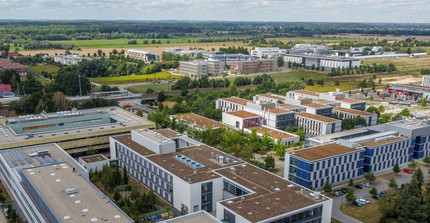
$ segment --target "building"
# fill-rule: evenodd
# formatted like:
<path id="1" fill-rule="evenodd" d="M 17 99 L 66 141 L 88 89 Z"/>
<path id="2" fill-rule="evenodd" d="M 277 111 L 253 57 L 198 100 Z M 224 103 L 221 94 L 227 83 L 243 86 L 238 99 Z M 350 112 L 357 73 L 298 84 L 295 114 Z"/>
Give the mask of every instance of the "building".
<path id="1" fill-rule="evenodd" d="M 278 141 L 279 140 L 283 145 L 288 146 L 292 145 L 294 143 L 299 143 L 301 138 L 297 135 L 276 129 L 271 128 L 262 126 L 258 126 L 260 127 L 249 128 L 251 129 L 244 129 L 248 132 L 256 131 L 257 135 L 262 136 L 267 133 L 274 141 Z"/>
<path id="2" fill-rule="evenodd" d="M 125 56 L 128 57 L 135 59 L 141 60 L 145 62 L 146 63 L 151 63 L 151 61 L 159 62 L 159 55 L 157 55 L 149 51 L 133 49 L 129 49 L 125 52 Z"/>
<path id="3" fill-rule="evenodd" d="M 203 210 L 199 211 L 184 215 L 171 219 L 160 222 L 162 223 L 204 223 L 222 223 L 222 221 L 213 216 L 207 212 Z"/>
<path id="4" fill-rule="evenodd" d="M 181 53 L 179 52 L 184 52 L 184 49 L 179 47 L 173 47 L 169 48 L 166 48 L 165 47 L 164 52 L 168 52 L 173 54 L 174 55 Z"/>
<path id="5" fill-rule="evenodd" d="M 205 61 L 180 61 L 179 64 L 179 70 L 180 74 L 191 77 L 199 78 L 203 75 L 221 75 L 224 70 L 224 63 L 218 60 L 207 60 Z"/>
<path id="6" fill-rule="evenodd" d="M 216 101 L 216 109 L 220 109 L 223 111 L 221 112 L 226 112 L 239 111 L 244 110 L 245 106 L 247 106 L 247 103 L 252 103 L 252 101 L 251 101 L 237 97 L 231 97 L 229 98 L 221 98 Z"/>
<path id="7" fill-rule="evenodd" d="M 290 53 L 303 54 L 326 54 L 330 51 L 334 49 L 333 48 L 325 45 L 321 45 L 305 44 L 297 44 L 289 50 Z"/>
<path id="8" fill-rule="evenodd" d="M 332 106 L 320 104 L 318 103 L 310 103 L 308 104 L 302 104 L 302 106 L 306 108 L 306 112 L 312 114 L 328 117 L 332 117 Z"/>
<path id="9" fill-rule="evenodd" d="M 429 77 L 423 76 L 423 85 L 413 84 L 393 84 L 386 90 L 390 93 L 394 93 L 399 96 L 401 96 L 406 95 L 410 97 L 414 97 L 416 96 L 419 98 L 429 98 L 430 96 L 430 86 L 426 86 L 428 78 Z"/>
<path id="10" fill-rule="evenodd" d="M 341 131 L 341 120 L 339 120 L 323 116 L 308 113 L 304 112 L 299 112 L 301 113 L 296 113 L 297 127 L 302 128 L 305 133 L 316 136 L 329 134 L 339 132 Z"/>
<path id="11" fill-rule="evenodd" d="M 239 129 L 246 128 L 250 128 L 260 126 L 262 125 L 263 117 L 257 114 L 245 111 L 234 111 L 232 112 L 223 112 L 222 115 L 222 123 L 233 127 Z"/>
<path id="12" fill-rule="evenodd" d="M 366 121 L 367 126 L 377 125 L 377 114 L 361 111 L 362 110 L 351 109 L 340 107 L 336 107 L 334 108 L 333 109 L 333 115 L 339 118 L 340 119 L 353 119 L 357 117 L 361 117 L 365 119 Z"/>
<path id="13" fill-rule="evenodd" d="M 83 110 L 76 110 L 53 113 L 42 113 L 38 115 L 29 115 L 4 119 L 0 119 L 0 129 L 0 150 L 5 149 L 29 146 L 50 143 L 57 143 L 62 148 L 71 153 L 77 153 L 86 152 L 90 146 L 96 150 L 103 150 L 109 148 L 109 136 L 112 136 L 127 133 L 134 129 L 147 128 L 151 128 L 155 127 L 154 123 L 132 113 L 118 107 L 108 107 L 104 108 Z"/>
<path id="14" fill-rule="evenodd" d="M 110 163 L 108 158 L 107 158 L 102 154 L 94 154 L 96 155 L 92 155 L 80 157 L 79 158 L 78 160 L 81 165 L 90 172 L 92 172 L 96 170 L 102 170 L 104 165 L 109 165 Z"/>
<path id="15" fill-rule="evenodd" d="M 294 222 L 330 222 L 333 201 L 317 192 L 312 191 L 225 153 L 182 135 L 170 137 L 161 133 L 143 129 L 134 131 L 130 135 L 111 137 L 111 154 L 113 159 L 118 159 L 119 166 L 125 166 L 129 174 L 139 182 L 152 190 L 175 209 L 183 214 L 198 213 L 198 214 L 179 217 L 177 222 L 194 222 L 185 218 L 187 218 L 200 222 L 211 222 L 210 218 L 199 211 L 203 210 L 209 212 L 216 211 L 216 218 L 222 222 L 237 223 L 266 222 Z M 175 148 L 171 153 L 163 149 L 163 145 L 169 145 L 168 149 Z M 205 220 L 198 221 L 194 217 Z M 169 222 L 176 222 L 172 218 Z"/>
<path id="16" fill-rule="evenodd" d="M 271 93 L 267 93 L 265 94 L 259 94 L 254 96 L 253 99 L 254 103 L 255 102 L 259 101 L 258 102 L 263 104 L 268 103 L 277 103 L 282 102 L 280 103 L 285 103 L 286 97 L 284 96 Z"/>
<path id="17" fill-rule="evenodd" d="M 13 70 L 17 72 L 18 74 L 22 75 L 26 75 L 28 71 L 28 68 L 25 66 L 19 63 L 16 63 L 9 59 L 0 58 L 0 71 L 5 70 Z"/>
<path id="18" fill-rule="evenodd" d="M 89 175 L 87 170 L 77 162 L 60 147 L 55 144 L 47 144 L 37 146 L 17 148 L 0 152 L 0 172 L 3 178 L 3 182 L 10 192 L 28 222 L 40 223 L 81 222 L 92 222 L 109 220 L 109 222 L 128 223 L 133 221 L 106 196 L 89 181 Z"/>
<path id="19" fill-rule="evenodd" d="M 326 182 L 328 182 L 332 185 L 340 184 L 363 176 L 363 170 L 365 155 L 365 150 L 361 148 L 356 149 L 340 145 L 335 143 L 319 146 L 286 153 L 285 160 L 284 178 L 297 183 L 305 187 L 312 187 L 317 190 L 321 189 Z"/>
<path id="20" fill-rule="evenodd" d="M 284 56 L 284 62 L 286 63 L 290 62 L 293 63 L 302 64 L 307 67 L 323 67 L 327 69 L 336 68 L 349 68 L 351 69 L 355 67 L 360 67 L 361 63 L 360 59 L 354 58 L 339 57 L 327 56 L 321 56 L 301 54 L 288 54 Z"/>
<path id="21" fill-rule="evenodd" d="M 10 84 L 0 84 L 0 93 L 7 92 L 12 92 L 12 89 Z"/>
<path id="22" fill-rule="evenodd" d="M 208 57 L 209 60 L 213 60 L 222 61 L 223 63 L 223 65 L 229 65 L 232 63 L 230 62 L 241 61 L 246 61 L 251 60 L 251 56 L 250 55 L 240 54 L 230 54 L 217 53 L 213 54 L 210 54 Z"/>
<path id="23" fill-rule="evenodd" d="M 230 63 L 230 71 L 235 72 L 239 74 L 258 73 L 261 72 L 270 72 L 278 70 L 278 66 L 277 61 L 276 59 L 258 59 L 260 60 L 240 61 L 235 61 Z"/>
<path id="24" fill-rule="evenodd" d="M 295 90 L 287 92 L 287 97 L 290 98 L 294 99 L 305 98 L 315 99 L 316 100 L 320 98 L 320 96 L 319 94 L 312 91 L 304 90 Z"/>
<path id="25" fill-rule="evenodd" d="M 189 126 L 190 126 L 199 130 L 203 130 L 209 128 L 215 129 L 218 128 L 226 127 L 226 126 L 217 121 L 207 118 L 193 113 L 189 113 L 187 114 L 177 115 L 173 115 L 169 118 L 174 119 L 178 122 L 182 121 L 184 122 Z"/>
<path id="26" fill-rule="evenodd" d="M 364 136 L 367 136 L 375 134 L 380 132 L 367 128 L 368 127 L 364 127 L 362 128 L 352 129 L 325 135 L 323 135 L 307 138 L 305 141 L 305 147 L 310 147 L 329 144 L 331 143 L 335 143 L 339 140 L 345 140 L 352 139 Z"/>
<path id="27" fill-rule="evenodd" d="M 244 111 L 245 111 L 259 115 L 263 117 L 263 122 L 262 124 L 269 127 L 277 129 L 285 130 L 286 127 L 295 125 L 295 112 L 285 109 L 281 108 L 277 108 L 272 104 L 260 104 L 248 103 L 246 107 L 244 107 Z"/>
<path id="28" fill-rule="evenodd" d="M 342 98 L 344 99 L 339 99 L 335 100 L 338 101 L 341 103 L 340 107 L 349 109 L 353 109 L 357 110 L 364 111 L 366 106 L 366 103 L 367 102 L 354 99 L 348 98 Z"/>
<path id="29" fill-rule="evenodd" d="M 75 65 L 79 64 L 82 60 L 87 59 L 85 60 L 89 60 L 92 58 L 80 57 L 79 55 L 73 54 L 71 55 L 57 55 L 52 57 L 53 61 L 59 63 L 63 65 Z"/>
<path id="30" fill-rule="evenodd" d="M 253 50 L 251 50 L 251 56 L 255 58 L 264 59 L 276 59 L 286 54 L 286 49 L 281 49 L 277 47 L 257 47 Z"/>

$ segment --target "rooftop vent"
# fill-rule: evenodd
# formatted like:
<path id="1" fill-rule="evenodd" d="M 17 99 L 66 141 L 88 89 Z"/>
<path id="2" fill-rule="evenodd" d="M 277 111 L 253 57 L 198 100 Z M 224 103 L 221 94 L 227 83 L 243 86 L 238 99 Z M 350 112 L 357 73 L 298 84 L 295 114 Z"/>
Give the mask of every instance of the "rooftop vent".
<path id="1" fill-rule="evenodd" d="M 78 193 L 78 190 L 76 188 L 72 187 L 65 189 L 65 193 L 68 195 L 74 194 Z"/>
<path id="2" fill-rule="evenodd" d="M 180 155 L 175 155 L 174 157 L 178 160 L 195 169 L 200 169 L 205 167 L 205 165 L 201 164 L 198 162 L 184 155 L 178 154 Z"/>

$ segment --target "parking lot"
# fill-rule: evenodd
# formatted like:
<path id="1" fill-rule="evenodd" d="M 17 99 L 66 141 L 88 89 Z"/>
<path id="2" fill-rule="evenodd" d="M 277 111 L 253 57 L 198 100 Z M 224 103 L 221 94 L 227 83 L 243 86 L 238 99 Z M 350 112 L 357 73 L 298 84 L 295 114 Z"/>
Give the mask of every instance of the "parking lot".
<path id="1" fill-rule="evenodd" d="M 370 187 L 363 187 L 363 189 L 358 189 L 354 187 L 352 188 L 354 191 L 357 198 L 363 197 L 367 198 L 371 202 L 375 202 L 378 200 L 373 199 L 369 193 L 372 185 L 376 187 L 378 192 L 387 191 L 390 178 L 394 177 L 394 178 L 399 186 L 406 183 L 410 182 L 412 175 L 401 171 L 399 174 L 395 175 L 391 172 L 383 175 L 378 175 L 376 181 L 370 185 Z M 332 196 L 333 204 L 332 217 L 339 221 L 346 223 L 360 223 L 360 221 L 347 215 L 342 213 L 339 209 L 340 205 L 347 203 L 347 201 L 344 194 L 339 196 Z M 422 165 L 421 168 L 424 174 L 425 179 L 429 180 L 428 168 Z M 337 190 L 341 188 L 347 187 L 347 184 L 334 187 L 333 190 Z M 363 179 L 355 182 L 354 181 L 354 185 L 359 184 L 363 182 L 367 182 Z M 355 206 L 356 209 L 361 207 Z"/>

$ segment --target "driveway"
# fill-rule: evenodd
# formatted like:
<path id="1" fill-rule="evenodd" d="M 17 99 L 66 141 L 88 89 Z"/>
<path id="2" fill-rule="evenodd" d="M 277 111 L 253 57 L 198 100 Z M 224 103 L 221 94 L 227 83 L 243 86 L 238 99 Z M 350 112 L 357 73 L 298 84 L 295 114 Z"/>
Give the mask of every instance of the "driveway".
<path id="1" fill-rule="evenodd" d="M 338 208 L 343 204 L 347 203 L 346 198 L 345 200 L 345 195 L 340 195 L 342 196 L 332 197 L 333 201 L 332 218 L 333 218 L 344 223 L 360 223 L 361 221 L 344 214 Z M 378 192 L 387 191 L 388 189 L 389 179 L 394 176 L 389 172 L 386 174 L 378 175 L 376 181 L 370 186 L 376 186 Z M 403 172 L 397 174 L 394 178 L 399 186 L 406 183 L 410 182 L 411 178 L 412 178 L 412 174 L 408 174 Z M 369 193 L 370 187 L 368 188 L 365 187 L 362 189 L 353 188 L 356 198 L 363 197 L 367 197 L 371 202 L 375 202 L 375 200 L 371 198 Z M 429 180 L 428 167 L 420 166 L 423 172 L 425 177 L 425 179 Z M 365 182 L 365 178 L 361 180 L 354 181 L 354 184 Z M 341 186 L 337 186 L 332 190 L 341 188 L 346 186 L 345 184 Z"/>

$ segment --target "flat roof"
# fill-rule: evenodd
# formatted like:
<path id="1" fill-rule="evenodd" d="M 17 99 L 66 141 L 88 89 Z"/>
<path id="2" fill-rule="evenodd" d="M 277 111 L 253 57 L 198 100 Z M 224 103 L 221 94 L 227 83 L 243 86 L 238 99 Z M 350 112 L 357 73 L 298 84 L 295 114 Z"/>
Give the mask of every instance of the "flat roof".
<path id="1" fill-rule="evenodd" d="M 361 111 L 362 110 L 351 109 L 340 107 L 334 107 L 333 110 L 334 110 L 347 113 L 355 114 L 361 116 L 368 116 L 377 115 L 372 113 Z"/>
<path id="2" fill-rule="evenodd" d="M 157 130 L 156 131 L 156 132 L 167 138 L 176 138 L 181 136 L 183 135 L 179 133 L 170 129 L 159 129 Z"/>
<path id="3" fill-rule="evenodd" d="M 122 129 L 129 131 L 131 127 L 153 127 L 154 123 L 135 114 L 118 107 L 108 107 L 104 108 L 101 108 L 85 110 L 79 110 L 84 112 L 98 110 L 100 110 L 108 114 L 119 122 L 114 123 L 110 123 L 94 126 L 87 126 L 70 129 L 63 129 L 44 132 L 34 133 L 32 138 L 27 138 L 27 134 L 15 135 L 8 127 L 0 125 L 0 149 L 14 147 L 18 144 L 23 146 L 31 144 L 40 144 L 58 141 L 68 138 L 73 139 L 77 136 L 82 136 L 99 135 L 112 133 Z M 34 124 L 37 125 L 37 121 L 33 121 Z M 20 117 L 12 118 L 10 119 L 15 119 Z"/>
<path id="4" fill-rule="evenodd" d="M 318 98 L 319 94 L 312 91 L 304 90 L 294 90 L 290 92 L 294 92 L 296 93 L 308 95 L 313 96 L 317 96 Z"/>
<path id="5" fill-rule="evenodd" d="M 394 137 L 396 138 L 392 138 L 384 140 L 379 140 L 375 141 L 375 140 L 363 143 L 360 144 L 363 146 L 367 146 L 372 147 L 386 144 L 395 142 L 400 141 L 407 139 L 406 137 Z"/>
<path id="6" fill-rule="evenodd" d="M 79 157 L 86 163 L 90 163 L 102 161 L 108 160 L 104 155 L 100 154 L 97 154 L 88 156 L 83 157 Z"/>
<path id="7" fill-rule="evenodd" d="M 253 191 L 254 193 L 224 201 L 221 202 L 221 204 L 251 222 L 257 222 L 285 214 L 305 207 L 323 202 L 329 199 L 320 195 L 318 199 L 310 195 L 313 191 L 308 190 L 281 177 L 261 169 L 250 164 L 243 164 L 234 166 L 234 173 L 231 168 L 223 168 L 215 172 L 234 182 Z"/>
<path id="8" fill-rule="evenodd" d="M 203 211 L 196 212 L 181 216 L 169 220 L 163 221 L 166 223 L 221 223 L 221 221 L 216 218 L 205 211 L 201 210 Z"/>
<path id="9" fill-rule="evenodd" d="M 315 136 L 315 137 L 310 138 L 310 140 L 325 142 L 333 140 L 344 137 L 347 137 L 351 135 L 362 134 L 366 133 L 370 131 L 368 128 L 356 128 L 358 129 L 354 129 L 338 132 L 326 135 Z"/>
<path id="10" fill-rule="evenodd" d="M 206 145 L 197 145 L 195 146 L 191 146 L 177 150 L 175 153 L 163 154 L 158 154 L 146 157 L 148 159 L 165 169 L 171 173 L 186 181 L 190 180 L 193 183 L 204 181 L 212 179 L 219 178 L 220 176 L 212 172 L 212 170 L 239 164 L 244 162 L 228 154 L 215 149 Z M 204 165 L 206 167 L 199 169 L 195 169 L 188 165 L 182 162 L 175 158 L 175 155 L 184 155 L 199 163 Z M 229 163 L 218 163 L 215 159 L 211 159 L 211 154 L 212 152 L 216 155 L 224 156 L 224 158 L 229 158 L 231 162 Z"/>
<path id="11" fill-rule="evenodd" d="M 265 93 L 267 94 L 259 94 L 258 96 L 266 97 L 282 101 L 285 101 L 285 97 L 278 95 L 270 93 Z"/>
<path id="12" fill-rule="evenodd" d="M 337 101 L 338 101 L 349 103 L 366 103 L 363 101 L 358 100 L 354 99 L 348 98 L 345 98 L 341 99 L 337 99 Z"/>
<path id="13" fill-rule="evenodd" d="M 331 106 L 320 104 L 314 103 L 311 103 L 307 104 L 302 105 L 306 107 L 319 108 L 324 108 L 331 107 Z"/>
<path id="14" fill-rule="evenodd" d="M 296 116 L 301 116 L 312 119 L 317 120 L 323 122 L 329 123 L 341 121 L 336 119 L 335 119 L 319 115 L 317 115 L 309 113 L 304 112 L 303 112 L 296 113 Z"/>
<path id="15" fill-rule="evenodd" d="M 182 120 L 188 124 L 189 125 L 194 125 L 199 128 L 202 129 L 204 129 L 210 127 L 214 128 L 225 127 L 222 123 L 205 117 L 192 113 L 188 113 L 190 114 L 176 115 L 171 116 L 175 118 L 178 120 Z"/>
<path id="16" fill-rule="evenodd" d="M 95 220 L 106 222 L 125 223 L 132 222 L 120 209 L 109 200 L 104 195 L 100 196 L 101 192 L 91 183 L 81 176 L 74 173 L 72 168 L 67 162 L 59 164 L 39 167 L 28 169 L 21 171 L 30 182 L 50 208 L 61 221 L 68 222 L 91 222 Z M 75 188 L 78 192 L 72 195 L 67 195 L 65 190 L 70 188 Z M 105 221 L 101 219 L 108 219 Z"/>
<path id="17" fill-rule="evenodd" d="M 292 111 L 286 109 L 278 108 L 274 108 L 272 109 L 268 109 L 268 112 L 275 114 L 280 114 L 291 113 Z"/>
<path id="18" fill-rule="evenodd" d="M 256 130 L 257 133 L 263 134 L 267 132 L 272 138 L 279 139 L 284 139 L 294 137 L 296 137 L 297 136 L 290 133 L 283 131 L 267 128 L 268 127 L 258 126 L 260 127 L 250 128 L 250 130 Z"/>
<path id="19" fill-rule="evenodd" d="M 125 135 L 118 136 L 112 137 L 116 140 L 124 145 L 128 147 L 137 153 L 143 156 L 146 156 L 156 154 L 156 153 L 149 149 L 137 143 L 131 139 L 131 134 L 127 134 Z"/>
<path id="20" fill-rule="evenodd" d="M 228 98 L 223 98 L 219 99 L 222 100 L 238 104 L 245 105 L 246 107 L 247 103 L 247 102 L 251 102 L 250 100 L 242 99 L 244 98 L 235 97 L 232 97 Z"/>
<path id="21" fill-rule="evenodd" d="M 145 137 L 158 144 L 168 144 L 173 142 L 173 140 L 167 137 L 166 137 L 159 133 L 158 132 L 147 129 L 140 129 L 136 130 L 133 130 L 131 131 L 139 134 Z"/>
<path id="22" fill-rule="evenodd" d="M 325 158 L 339 155 L 352 152 L 358 151 L 359 150 L 340 145 L 335 143 L 330 143 L 332 144 L 328 144 L 299 150 L 292 152 L 290 152 L 290 154 L 301 158 L 309 161 L 313 161 Z"/>
<path id="23" fill-rule="evenodd" d="M 232 112 L 228 112 L 227 114 L 235 116 L 242 118 L 260 117 L 260 115 L 253 113 L 245 111 L 234 111 Z"/>
<path id="24" fill-rule="evenodd" d="M 423 120 L 419 119 L 411 118 L 407 118 L 409 119 L 405 119 L 397 121 L 386 123 L 388 125 L 400 126 L 409 129 L 413 129 L 426 127 L 430 126 L 428 121 Z"/>

